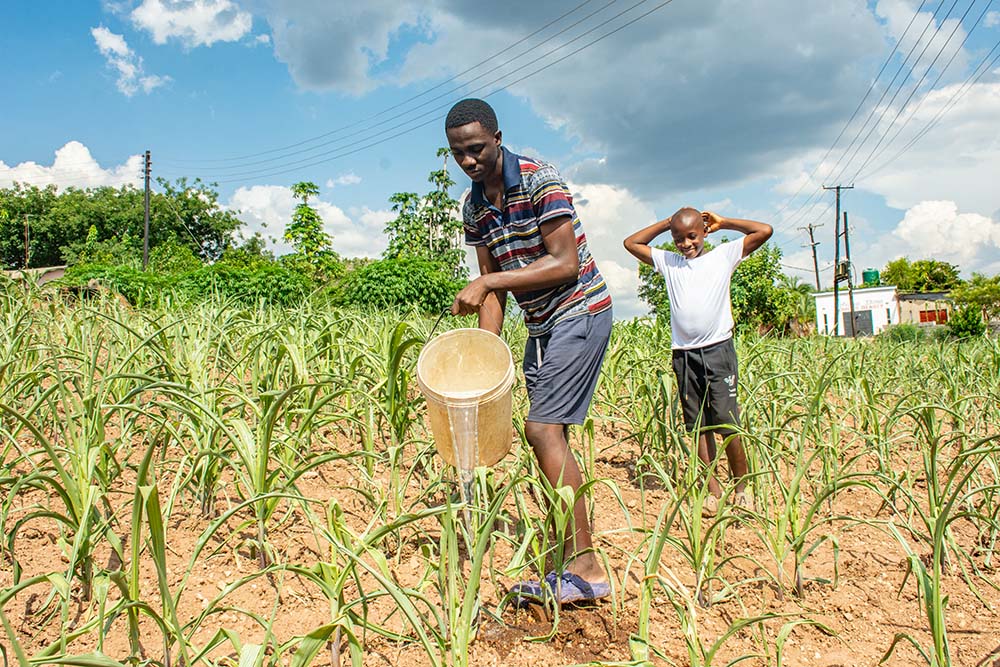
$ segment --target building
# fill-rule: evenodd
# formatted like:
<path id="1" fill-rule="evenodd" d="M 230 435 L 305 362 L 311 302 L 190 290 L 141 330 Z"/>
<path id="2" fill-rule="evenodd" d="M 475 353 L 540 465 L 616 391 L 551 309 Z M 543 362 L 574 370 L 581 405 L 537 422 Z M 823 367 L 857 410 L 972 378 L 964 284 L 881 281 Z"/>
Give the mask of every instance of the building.
<path id="1" fill-rule="evenodd" d="M 858 335 L 871 335 L 879 333 L 887 327 L 900 323 L 900 307 L 895 285 L 853 289 L 855 320 L 857 324 Z M 840 336 L 852 336 L 851 305 L 847 288 L 841 288 L 839 296 L 838 315 L 834 315 L 834 291 L 814 293 L 816 308 L 816 324 L 818 333 L 832 335 L 836 325 Z"/>
<path id="2" fill-rule="evenodd" d="M 949 300 L 950 292 L 944 291 L 937 292 L 913 293 L 902 293 L 898 295 L 900 310 L 900 322 L 909 324 L 926 325 L 946 324 L 952 312 L 952 305 Z"/>
<path id="3" fill-rule="evenodd" d="M 51 281 L 61 279 L 65 274 L 67 266 L 65 265 L 45 267 L 32 268 L 17 270 L 3 271 L 3 275 L 13 280 L 22 281 L 30 281 L 40 286 Z"/>

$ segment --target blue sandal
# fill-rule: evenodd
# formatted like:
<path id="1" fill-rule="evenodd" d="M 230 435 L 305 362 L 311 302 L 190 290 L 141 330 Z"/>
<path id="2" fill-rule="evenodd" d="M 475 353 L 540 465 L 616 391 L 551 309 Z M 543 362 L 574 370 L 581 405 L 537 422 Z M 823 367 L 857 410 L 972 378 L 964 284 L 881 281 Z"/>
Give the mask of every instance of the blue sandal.
<path id="1" fill-rule="evenodd" d="M 609 582 L 589 582 L 578 575 L 568 572 L 558 575 L 554 572 L 549 572 L 544 579 L 544 583 L 536 580 L 521 582 L 512 587 L 509 592 L 515 606 L 520 608 L 533 604 L 542 604 L 548 599 L 553 598 L 562 604 L 586 601 L 595 601 L 599 599 L 609 597 L 611 592 Z"/>

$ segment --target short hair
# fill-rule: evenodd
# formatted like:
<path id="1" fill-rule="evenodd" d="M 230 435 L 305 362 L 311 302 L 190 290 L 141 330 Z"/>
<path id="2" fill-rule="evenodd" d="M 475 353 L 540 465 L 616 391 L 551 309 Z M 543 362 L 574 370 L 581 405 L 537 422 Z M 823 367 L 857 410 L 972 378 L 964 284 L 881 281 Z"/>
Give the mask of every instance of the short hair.
<path id="1" fill-rule="evenodd" d="M 679 223 L 694 224 L 702 220 L 702 215 L 699 210 L 691 207 L 684 207 L 673 213 L 675 214 L 671 217 L 671 221 L 675 220 Z"/>
<path id="2" fill-rule="evenodd" d="M 469 98 L 460 101 L 453 106 L 446 117 L 445 126 L 446 130 L 475 122 L 479 122 L 486 130 L 492 133 L 497 132 L 499 128 L 496 114 L 490 105 L 481 99 Z"/>

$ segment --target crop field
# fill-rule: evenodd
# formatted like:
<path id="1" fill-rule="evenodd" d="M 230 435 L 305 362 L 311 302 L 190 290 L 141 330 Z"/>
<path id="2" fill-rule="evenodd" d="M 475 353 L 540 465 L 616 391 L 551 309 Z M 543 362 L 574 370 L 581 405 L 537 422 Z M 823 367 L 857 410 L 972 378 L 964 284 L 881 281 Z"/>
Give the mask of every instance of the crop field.
<path id="1" fill-rule="evenodd" d="M 520 434 L 528 403 L 520 377 L 514 387 L 515 447 L 498 466 L 475 471 L 475 502 L 462 503 L 456 473 L 437 456 L 414 377 L 416 358 L 435 321 L 417 316 L 333 310 L 307 301 L 292 309 L 249 308 L 211 301 L 190 309 L 133 310 L 112 300 L 76 302 L 11 289 L 0 292 L 0 656 L 3 665 L 240 665 L 732 665 L 1000 665 L 1000 438 L 1000 344 L 995 340 L 929 343 L 739 336 L 740 388 L 755 510 L 702 518 L 703 476 L 679 419 L 669 353 L 669 328 L 638 322 L 616 324 L 589 422 L 570 435 L 585 472 L 597 547 L 613 581 L 611 600 L 577 607 L 514 609 L 505 595 L 509 586 L 555 567 L 572 495 L 545 485 Z M 513 321 L 504 333 L 518 364 L 526 332 Z M 438 330 L 470 323 L 445 320 Z"/>

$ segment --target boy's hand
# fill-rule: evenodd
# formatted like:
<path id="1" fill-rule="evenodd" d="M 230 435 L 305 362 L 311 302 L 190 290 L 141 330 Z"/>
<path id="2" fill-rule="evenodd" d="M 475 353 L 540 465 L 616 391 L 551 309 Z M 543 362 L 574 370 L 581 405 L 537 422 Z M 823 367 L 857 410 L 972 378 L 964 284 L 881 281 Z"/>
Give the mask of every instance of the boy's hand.
<path id="1" fill-rule="evenodd" d="M 705 224 L 706 232 L 709 234 L 717 231 L 721 228 L 723 221 L 722 217 L 710 211 L 702 211 L 702 217 Z"/>

